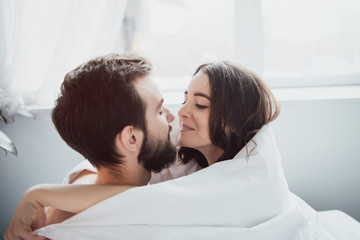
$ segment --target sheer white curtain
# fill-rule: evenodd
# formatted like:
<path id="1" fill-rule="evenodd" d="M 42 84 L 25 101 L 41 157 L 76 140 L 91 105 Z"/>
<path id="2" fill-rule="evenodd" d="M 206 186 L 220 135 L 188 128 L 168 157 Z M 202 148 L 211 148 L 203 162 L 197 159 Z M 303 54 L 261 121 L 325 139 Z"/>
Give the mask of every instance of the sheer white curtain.
<path id="1" fill-rule="evenodd" d="M 124 50 L 122 31 L 122 25 L 128 0 L 66 0 L 62 1 L 52 0 L 0 0 L 0 7 L 0 106 L 3 115 L 11 121 L 16 113 L 31 116 L 31 110 L 52 106 L 54 99 L 57 95 L 65 74 L 76 66 L 93 57 L 113 52 L 120 52 Z"/>

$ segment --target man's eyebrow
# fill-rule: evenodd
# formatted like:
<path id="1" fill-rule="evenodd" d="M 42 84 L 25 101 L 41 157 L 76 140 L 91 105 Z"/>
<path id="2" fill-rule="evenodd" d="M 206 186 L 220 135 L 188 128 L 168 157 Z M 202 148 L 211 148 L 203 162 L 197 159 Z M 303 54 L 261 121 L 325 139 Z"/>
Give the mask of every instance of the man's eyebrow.
<path id="1" fill-rule="evenodd" d="M 194 96 L 198 96 L 203 97 L 210 101 L 210 96 L 207 95 L 203 93 L 199 92 L 195 92 L 194 95 Z M 186 91 L 183 93 L 187 95 L 189 93 Z"/>
<path id="2" fill-rule="evenodd" d="M 158 104 L 156 108 L 156 110 L 160 109 L 162 107 L 164 100 L 164 98 L 162 98 Z"/>

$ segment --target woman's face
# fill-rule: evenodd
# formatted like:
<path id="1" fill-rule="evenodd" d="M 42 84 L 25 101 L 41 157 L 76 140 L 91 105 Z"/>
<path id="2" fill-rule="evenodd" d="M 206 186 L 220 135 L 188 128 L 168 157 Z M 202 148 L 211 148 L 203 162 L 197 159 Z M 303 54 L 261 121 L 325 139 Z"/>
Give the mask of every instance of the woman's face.
<path id="1" fill-rule="evenodd" d="M 213 145 L 210 139 L 209 128 L 210 106 L 211 91 L 209 84 L 209 79 L 207 74 L 200 70 L 193 78 L 188 87 L 187 91 L 185 91 L 184 101 L 183 105 L 178 112 L 180 120 L 180 126 L 179 143 L 181 146 L 193 148 L 198 150 L 202 152 L 210 150 L 213 146 Z"/>

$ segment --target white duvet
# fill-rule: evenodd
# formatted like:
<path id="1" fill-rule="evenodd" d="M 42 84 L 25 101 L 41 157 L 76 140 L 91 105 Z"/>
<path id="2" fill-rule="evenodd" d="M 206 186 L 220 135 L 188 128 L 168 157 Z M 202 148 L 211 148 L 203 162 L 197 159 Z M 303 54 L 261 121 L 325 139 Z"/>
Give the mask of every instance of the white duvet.
<path id="1" fill-rule="evenodd" d="M 291 239 L 295 240 L 306 239 L 329 239 L 360 240 L 360 223 L 340 211 L 316 212 L 299 198 L 290 192 L 282 170 L 281 161 L 270 126 L 265 126 L 245 148 L 241 150 L 233 160 L 223 161 L 188 176 L 160 183 L 132 189 L 108 199 L 94 206 L 59 224 L 50 225 L 36 231 L 39 235 L 43 235 L 53 239 L 72 239 L 76 240 L 89 239 L 192 239 L 196 240 L 203 239 L 237 239 L 246 240 L 261 239 L 272 240 Z M 251 152 L 250 158 L 245 157 Z"/>

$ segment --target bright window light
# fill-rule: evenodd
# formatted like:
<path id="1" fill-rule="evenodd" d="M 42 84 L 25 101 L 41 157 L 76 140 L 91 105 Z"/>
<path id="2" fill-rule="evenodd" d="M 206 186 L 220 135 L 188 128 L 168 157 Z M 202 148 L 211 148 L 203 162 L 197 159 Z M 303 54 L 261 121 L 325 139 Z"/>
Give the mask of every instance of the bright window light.
<path id="1" fill-rule="evenodd" d="M 360 77 L 360 2 L 351 0 L 294 0 L 290 1 L 286 0 L 262 0 L 262 7 L 264 38 L 264 77 L 269 79 L 282 78 L 295 78 L 300 81 L 299 86 L 302 80 L 305 85 L 310 82 L 305 80 L 308 78 L 312 81 L 322 80 L 321 84 L 326 84 L 326 77 L 329 83 L 338 76 L 338 84 L 345 83 L 346 79 L 355 80 L 359 83 Z"/>
<path id="2" fill-rule="evenodd" d="M 133 50 L 138 52 L 151 59 L 154 66 L 154 71 L 155 79 L 163 92 L 184 91 L 188 84 L 197 66 L 205 62 L 221 60 L 234 60 L 234 29 L 233 6 L 233 0 L 212 1 L 208 0 L 188 0 L 174 1 L 148 0 L 148 21 L 143 20 L 143 24 L 148 27 L 140 26 L 134 36 Z M 182 96 L 178 101 L 178 103 L 182 100 Z"/>
<path id="3" fill-rule="evenodd" d="M 202 63 L 212 61 L 230 60 L 249 68 L 263 77 L 272 88 L 360 84 L 360 11 L 360 2 L 356 0 L 213 0 L 148 0 L 146 5 L 147 11 L 142 16 L 148 15 L 143 26 L 137 30 L 134 36 L 133 49 L 151 59 L 155 67 L 155 77 L 163 92 L 184 91 L 196 67 Z"/>

